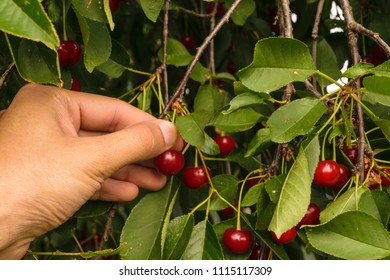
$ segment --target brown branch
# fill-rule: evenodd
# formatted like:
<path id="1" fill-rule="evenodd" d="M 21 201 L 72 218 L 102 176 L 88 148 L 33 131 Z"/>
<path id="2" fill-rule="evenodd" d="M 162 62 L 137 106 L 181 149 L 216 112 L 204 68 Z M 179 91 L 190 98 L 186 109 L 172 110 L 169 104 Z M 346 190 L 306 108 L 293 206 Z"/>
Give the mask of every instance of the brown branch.
<path id="1" fill-rule="evenodd" d="M 343 12 L 347 29 L 348 41 L 349 46 L 351 51 L 353 64 L 357 64 L 360 60 L 358 45 L 357 43 L 358 37 L 355 30 L 352 29 L 351 26 L 356 26 L 357 23 L 354 18 L 352 8 L 348 0 L 339 0 L 340 5 Z M 367 144 L 365 140 L 364 121 L 363 115 L 363 111 L 361 105 L 357 102 L 356 107 L 358 127 L 358 161 L 356 165 L 357 170 L 359 173 L 360 183 L 362 183 L 364 179 L 364 155 L 366 148 Z M 361 93 L 357 91 L 357 95 L 360 101 L 361 99 Z M 357 83 L 357 88 L 360 88 L 360 80 Z"/>
<path id="2" fill-rule="evenodd" d="M 280 0 L 279 3 L 281 11 L 282 19 L 283 19 L 282 22 L 283 26 L 282 27 L 282 35 L 285 37 L 289 38 L 293 38 L 293 30 L 291 18 L 291 11 L 289 5 L 289 0 Z"/>
<path id="3" fill-rule="evenodd" d="M 163 23 L 163 63 L 162 65 L 164 85 L 164 104 L 167 104 L 169 100 L 169 92 L 168 81 L 167 60 L 167 50 L 168 32 L 169 14 L 169 10 L 170 0 L 165 0 L 164 25 Z"/>
<path id="4" fill-rule="evenodd" d="M 317 54 L 318 38 L 318 34 L 319 26 L 321 18 L 323 11 L 324 4 L 324 0 L 319 0 L 317 8 L 316 16 L 312 31 L 312 36 L 313 40 L 312 47 L 312 57 L 314 62 L 316 63 L 317 59 Z M 313 75 L 312 78 L 312 83 L 315 88 L 317 85 L 317 83 L 315 75 Z"/>
<path id="5" fill-rule="evenodd" d="M 212 38 L 209 45 L 209 67 L 211 71 L 211 74 L 214 75 L 216 71 L 215 66 L 214 47 L 214 38 Z M 216 14 L 219 3 L 219 1 L 216 1 L 213 7 L 210 20 L 210 31 L 211 31 L 215 28 L 216 18 Z"/>
<path id="6" fill-rule="evenodd" d="M 184 94 L 185 87 L 187 83 L 192 71 L 202 55 L 205 50 L 211 41 L 216 35 L 217 33 L 228 20 L 229 20 L 230 16 L 241 1 L 242 0 L 235 0 L 231 7 L 228 10 L 208 36 L 206 37 L 204 41 L 198 49 L 193 59 L 187 68 L 186 72 L 180 83 L 171 97 L 159 118 L 161 119 L 165 117 L 170 109 L 171 106 L 174 101 L 179 98 Z"/>
<path id="7" fill-rule="evenodd" d="M 107 215 L 107 219 L 104 230 L 102 238 L 99 245 L 99 250 L 101 250 L 103 249 L 105 244 L 108 240 L 111 233 L 112 227 L 112 221 L 114 217 L 118 207 L 118 205 L 117 203 L 113 203 Z"/>
<path id="8" fill-rule="evenodd" d="M 0 77 L 0 87 L 1 89 L 5 81 L 15 64 L 14 63 L 13 61 L 7 68 L 4 72 Z"/>

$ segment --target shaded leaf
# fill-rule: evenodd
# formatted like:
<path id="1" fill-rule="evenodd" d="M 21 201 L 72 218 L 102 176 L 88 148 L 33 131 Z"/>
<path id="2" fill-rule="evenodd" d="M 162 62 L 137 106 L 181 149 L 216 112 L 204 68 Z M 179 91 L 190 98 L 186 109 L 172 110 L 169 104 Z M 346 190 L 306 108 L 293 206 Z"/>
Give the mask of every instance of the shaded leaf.
<path id="1" fill-rule="evenodd" d="M 271 137 L 271 133 L 269 128 L 261 128 L 263 129 L 259 129 L 249 143 L 247 151 L 245 154 L 246 157 L 260 154 L 260 153 L 268 148 L 272 145 Z"/>
<path id="2" fill-rule="evenodd" d="M 185 66 L 189 64 L 191 61 L 193 57 L 188 51 L 185 47 L 180 41 L 170 38 L 168 38 L 167 45 L 167 57 L 166 57 L 168 66 L 169 65 L 173 65 L 177 67 L 181 66 Z M 160 49 L 158 53 L 158 56 L 161 62 L 163 60 L 163 56 L 162 49 Z"/>
<path id="3" fill-rule="evenodd" d="M 223 253 L 222 248 L 217 236 L 214 231 L 213 227 L 211 225 L 208 221 L 202 221 L 195 226 L 192 233 L 191 238 L 182 258 L 184 260 L 223 260 Z"/>
<path id="4" fill-rule="evenodd" d="M 97 217 L 103 215 L 108 212 L 112 205 L 112 203 L 111 202 L 99 201 L 89 201 L 83 205 L 73 216 L 73 217 L 78 218 L 86 218 Z"/>
<path id="5" fill-rule="evenodd" d="M 325 209 L 321 211 L 320 218 L 320 223 L 325 223 L 329 221 L 335 217 L 343 213 L 348 211 L 357 210 L 358 205 L 360 198 L 364 192 L 369 190 L 366 188 L 351 188 L 338 197 L 337 199 L 329 203 Z"/>
<path id="6" fill-rule="evenodd" d="M 304 81 L 317 70 L 313 62 L 307 45 L 298 40 L 287 38 L 266 38 L 258 42 L 255 47 L 254 58 L 251 64 L 237 73 L 243 84 L 250 89 L 255 91 L 268 93 L 277 90 L 289 83 L 296 81 Z"/>
<path id="7" fill-rule="evenodd" d="M 366 92 L 365 94 L 368 95 L 371 100 L 377 103 L 382 104 L 388 106 L 390 106 L 390 94 L 388 89 L 390 88 L 390 77 L 378 76 L 367 76 L 363 81 Z"/>
<path id="8" fill-rule="evenodd" d="M 260 95 L 256 93 L 246 92 L 248 93 L 243 93 L 238 95 L 232 99 L 229 103 L 229 106 L 224 113 L 230 113 L 241 108 L 259 104 L 265 104 L 264 98 Z"/>
<path id="9" fill-rule="evenodd" d="M 312 98 L 301 98 L 293 101 L 283 106 L 274 112 L 270 117 L 268 122 L 271 132 L 271 138 L 273 142 L 282 143 L 286 143 L 298 136 L 307 134 L 312 130 L 314 126 L 326 111 L 326 107 L 321 100 Z"/>
<path id="10" fill-rule="evenodd" d="M 161 191 L 146 194 L 137 204 L 132 210 L 126 221 L 121 233 L 120 243 L 127 243 L 120 255 L 122 259 L 142 260 L 153 259 L 161 259 L 161 251 L 154 248 L 162 245 L 160 242 L 161 236 L 161 231 L 168 205 L 173 183 L 173 177 Z"/>
<path id="11" fill-rule="evenodd" d="M 327 223 L 312 227 L 305 227 L 306 233 L 311 246 L 318 250 L 337 257 L 345 259 L 358 259 L 362 260 L 373 259 L 381 259 L 390 256 L 390 236 L 388 231 L 383 227 L 382 223 L 370 215 L 359 211 L 345 212 L 335 217 Z"/>
<path id="12" fill-rule="evenodd" d="M 54 26 L 45 12 L 40 2 L 41 1 L 31 1 L 9 0 L 2 0 L 0 3 L 0 30 L 13 35 L 35 41 L 41 42 L 54 51 L 55 47 L 59 45 L 59 39 Z"/>
<path id="13" fill-rule="evenodd" d="M 182 256 L 187 246 L 191 236 L 194 225 L 194 219 L 193 215 L 188 214 L 188 215 L 179 216 L 171 220 L 168 226 L 165 242 L 164 244 L 163 259 L 179 260 Z"/>
<path id="14" fill-rule="evenodd" d="M 79 14 L 83 17 L 91 20 L 105 23 L 108 22 L 103 1 L 87 0 L 72 0 L 72 4 L 74 8 L 77 12 Z"/>
<path id="15" fill-rule="evenodd" d="M 247 108 L 243 108 L 239 109 L 227 114 L 223 111 L 217 114 L 213 120 L 211 121 L 209 125 L 215 126 L 223 131 L 228 132 L 236 132 L 248 130 L 254 126 L 262 116 L 262 115 L 253 109 L 249 107 Z"/>
<path id="16" fill-rule="evenodd" d="M 164 3 L 164 0 L 139 0 L 139 1 L 144 12 L 148 19 L 152 21 L 152 22 L 156 22 Z"/>
<path id="17" fill-rule="evenodd" d="M 242 0 L 240 3 L 233 12 L 231 16 L 231 18 L 236 25 L 244 25 L 247 20 L 248 17 L 254 12 L 256 8 L 256 4 L 254 0 Z M 234 0 L 226 0 L 226 5 L 228 9 L 232 4 L 233 4 Z"/>
<path id="18" fill-rule="evenodd" d="M 337 58 L 331 47 L 325 39 L 321 39 L 318 44 L 317 55 L 317 59 L 316 63 L 318 70 L 326 74 L 335 80 L 339 79 L 341 72 L 338 66 Z M 326 86 L 332 83 L 332 82 L 320 76 L 317 76 L 317 80 L 322 86 Z"/>

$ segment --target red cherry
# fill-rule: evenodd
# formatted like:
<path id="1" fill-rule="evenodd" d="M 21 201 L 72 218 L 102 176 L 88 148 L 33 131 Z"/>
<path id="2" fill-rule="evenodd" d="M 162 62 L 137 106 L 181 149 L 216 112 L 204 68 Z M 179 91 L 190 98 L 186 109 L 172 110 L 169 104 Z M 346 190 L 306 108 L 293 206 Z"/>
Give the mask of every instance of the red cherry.
<path id="1" fill-rule="evenodd" d="M 372 56 L 362 56 L 361 59 L 362 62 L 370 63 L 371 64 L 375 64 L 375 61 Z"/>
<path id="2" fill-rule="evenodd" d="M 224 156 L 229 154 L 235 147 L 235 142 L 234 138 L 228 135 L 223 135 L 225 136 L 216 136 L 213 138 L 216 143 L 218 144 L 220 152 L 221 153 L 219 154 Z"/>
<path id="3" fill-rule="evenodd" d="M 304 216 L 298 224 L 297 226 L 300 227 L 304 225 L 315 225 L 319 223 L 320 211 L 321 211 L 319 207 L 319 206 L 314 203 L 310 203 L 306 212 Z"/>
<path id="4" fill-rule="evenodd" d="M 81 56 L 81 51 L 82 53 L 81 47 L 78 42 L 71 40 L 65 41 L 61 40 L 60 45 L 57 49 L 60 65 L 64 67 L 69 67 L 75 64 L 80 60 Z"/>
<path id="5" fill-rule="evenodd" d="M 174 175 L 180 172 L 180 171 L 183 167 L 185 162 L 183 154 L 179 151 L 173 150 L 168 150 L 155 157 L 154 159 L 154 163 L 156 167 L 159 172 L 165 175 L 170 176 Z"/>
<path id="6" fill-rule="evenodd" d="M 348 157 L 352 164 L 356 164 L 358 160 L 358 147 L 356 146 L 353 146 L 349 147 L 345 147 L 342 149 L 345 155 Z"/>
<path id="7" fill-rule="evenodd" d="M 208 182 L 208 180 L 207 175 L 203 166 L 198 166 L 196 167 L 186 167 L 183 172 L 183 181 L 186 186 L 192 189 L 197 189 L 204 185 L 204 184 Z M 211 177 L 211 171 L 207 166 L 207 171 L 210 177 Z"/>
<path id="8" fill-rule="evenodd" d="M 246 252 L 251 248 L 253 241 L 253 237 L 250 231 L 245 229 L 227 228 L 224 233 L 222 238 L 223 242 L 223 245 L 230 251 L 237 254 L 241 254 Z"/>
<path id="9" fill-rule="evenodd" d="M 258 242 L 256 242 L 252 249 L 251 253 L 248 259 L 251 260 L 269 260 L 270 254 L 270 249 L 268 246 L 264 245 L 262 247 L 262 244 Z"/>
<path id="10" fill-rule="evenodd" d="M 366 180 L 368 172 L 368 170 L 365 170 L 364 173 L 364 179 L 366 182 L 366 186 L 370 189 L 372 190 L 378 188 L 381 183 L 381 178 L 380 176 L 375 170 L 371 169 L 369 176 L 370 177 Z"/>
<path id="11" fill-rule="evenodd" d="M 229 60 L 227 66 L 227 72 L 233 75 L 236 73 L 236 68 L 233 62 Z"/>
<path id="12" fill-rule="evenodd" d="M 276 242 L 277 242 L 280 244 L 286 244 L 294 240 L 296 236 L 297 231 L 296 227 L 292 227 L 292 228 L 283 233 L 279 238 L 278 238 L 274 232 L 272 232 L 272 236 Z"/>
<path id="13" fill-rule="evenodd" d="M 181 42 L 188 50 L 192 49 L 195 45 L 195 41 L 194 37 L 193 37 L 190 35 L 182 35 L 180 40 Z"/>
<path id="14" fill-rule="evenodd" d="M 221 18 L 223 16 L 224 12 L 224 8 L 222 4 L 221 3 L 217 3 L 216 12 L 215 17 L 217 18 Z M 214 9 L 215 3 L 211 2 L 213 3 L 208 3 L 206 9 L 207 14 L 211 14 L 212 13 Z"/>
<path id="15" fill-rule="evenodd" d="M 233 208 L 229 206 L 227 206 L 227 207 L 219 211 L 220 215 L 224 218 L 232 218 L 234 216 L 235 212 Z"/>
<path id="16" fill-rule="evenodd" d="M 337 182 L 338 182 L 340 174 L 340 167 L 338 163 L 332 160 L 324 160 L 319 162 L 317 166 L 314 174 L 313 183 L 316 185 L 326 187 L 334 187 Z"/>
<path id="17" fill-rule="evenodd" d="M 71 80 L 71 85 L 70 90 L 76 91 L 80 91 L 81 90 L 81 86 L 78 80 L 74 77 L 72 77 Z"/>
<path id="18" fill-rule="evenodd" d="M 121 1 L 122 0 L 109 0 L 109 6 L 112 13 L 115 12 L 118 8 Z"/>
<path id="19" fill-rule="evenodd" d="M 260 178 L 251 178 L 253 179 L 248 179 L 247 182 L 247 187 L 250 188 L 256 185 L 256 184 L 260 182 Z"/>
<path id="20" fill-rule="evenodd" d="M 349 171 L 347 167 L 343 164 L 339 164 L 340 172 L 339 178 L 338 182 L 333 186 L 336 188 L 341 188 L 345 185 L 349 178 Z"/>
<path id="21" fill-rule="evenodd" d="M 387 57 L 385 52 L 378 44 L 374 44 L 372 48 L 371 54 L 372 58 L 373 59 L 375 63 L 373 64 L 379 64 L 387 60 Z"/>
<path id="22" fill-rule="evenodd" d="M 382 174 L 381 178 L 382 182 L 382 186 L 385 187 L 389 187 L 390 185 L 390 167 L 386 167 L 381 171 L 385 174 Z"/>

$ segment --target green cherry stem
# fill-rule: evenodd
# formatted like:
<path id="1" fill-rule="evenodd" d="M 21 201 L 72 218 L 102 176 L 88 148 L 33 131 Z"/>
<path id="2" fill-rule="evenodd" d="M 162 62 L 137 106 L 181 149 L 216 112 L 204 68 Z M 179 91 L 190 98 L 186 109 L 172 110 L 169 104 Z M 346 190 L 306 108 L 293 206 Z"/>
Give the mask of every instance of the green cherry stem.
<path id="1" fill-rule="evenodd" d="M 66 7 L 65 7 L 66 5 L 65 0 L 62 0 L 62 12 L 63 16 L 62 16 L 63 38 L 65 41 L 69 39 L 67 37 L 66 26 Z"/>

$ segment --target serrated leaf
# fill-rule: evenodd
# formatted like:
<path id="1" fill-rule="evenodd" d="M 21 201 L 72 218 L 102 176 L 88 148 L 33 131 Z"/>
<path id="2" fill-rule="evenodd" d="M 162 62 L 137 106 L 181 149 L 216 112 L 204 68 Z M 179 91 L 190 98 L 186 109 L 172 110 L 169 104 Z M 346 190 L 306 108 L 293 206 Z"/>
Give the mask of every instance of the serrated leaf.
<path id="1" fill-rule="evenodd" d="M 335 217 L 327 223 L 312 227 L 305 228 L 309 243 L 316 249 L 339 258 L 348 259 L 358 259 L 362 260 L 375 259 L 381 259 L 390 256 L 390 236 L 388 231 L 383 227 L 382 223 L 370 215 L 359 211 L 349 211 L 341 214 Z"/>
<path id="2" fill-rule="evenodd" d="M 271 137 L 271 133 L 269 128 L 261 128 L 263 129 L 259 129 L 249 143 L 248 148 L 245 154 L 245 157 L 256 155 L 260 154 L 260 153 L 268 148 L 272 145 Z"/>
<path id="3" fill-rule="evenodd" d="M 6 35 L 6 37 L 10 51 L 20 76 L 27 81 L 42 84 L 50 84 L 60 86 L 61 84 L 61 74 L 57 65 L 57 53 L 53 50 L 48 48 L 41 43 Z"/>
<path id="4" fill-rule="evenodd" d="M 152 21 L 152 22 L 156 22 L 164 3 L 164 0 L 139 0 L 141 6 L 144 12 L 148 19 Z"/>
<path id="5" fill-rule="evenodd" d="M 45 12 L 40 2 L 40 1 L 3 0 L 2 0 L 0 3 L 0 29 L 6 33 L 31 40 L 41 42 L 54 51 L 55 47 L 59 45 L 59 39 L 54 26 Z"/>
<path id="6" fill-rule="evenodd" d="M 126 243 L 126 245 L 121 253 L 121 259 L 136 260 L 159 259 L 161 258 L 161 250 L 156 250 L 155 247 L 160 246 L 161 232 L 167 208 L 169 204 L 169 200 L 174 181 L 172 176 L 171 179 L 163 189 L 159 191 L 146 194 L 137 204 L 132 210 L 126 221 L 121 233 L 120 242 L 122 243 Z"/>
<path id="7" fill-rule="evenodd" d="M 379 65 L 374 68 L 372 68 L 370 72 L 378 76 L 390 77 L 390 60 L 388 60 Z"/>
<path id="8" fill-rule="evenodd" d="M 195 65 L 195 66 L 190 75 L 190 77 L 191 79 L 200 83 L 204 83 L 208 80 L 210 79 L 211 73 L 210 69 L 206 67 L 205 67 L 199 62 L 198 61 Z"/>
<path id="9" fill-rule="evenodd" d="M 91 72 L 98 66 L 102 64 L 108 60 L 110 56 L 112 48 L 111 37 L 106 24 L 101 22 L 95 21 L 84 17 L 79 14 L 76 15 L 78 19 L 82 33 L 84 45 L 84 63 L 87 70 Z"/>
<path id="10" fill-rule="evenodd" d="M 108 22 L 103 1 L 89 0 L 72 0 L 72 4 L 77 13 L 81 15 L 82 17 L 90 19 L 94 21 L 102 22 L 104 23 Z"/>
<path id="11" fill-rule="evenodd" d="M 103 215 L 108 212 L 112 205 L 112 203 L 111 202 L 97 201 L 89 201 L 83 205 L 73 216 L 73 217 L 78 218 L 86 218 L 97 217 Z"/>
<path id="12" fill-rule="evenodd" d="M 184 260 L 223 260 L 223 251 L 217 236 L 214 231 L 213 227 L 211 225 L 208 221 L 202 221 L 195 226 L 192 233 L 191 238 L 182 258 Z"/>
<path id="13" fill-rule="evenodd" d="M 200 147 L 204 145 L 206 140 L 205 139 L 205 134 L 204 129 L 206 125 L 209 121 L 211 117 L 210 113 L 202 110 L 202 111 L 193 112 L 193 113 L 182 116 L 177 117 L 176 122 L 176 126 L 184 140 L 188 143 L 194 146 Z"/>
<path id="14" fill-rule="evenodd" d="M 168 38 L 167 43 L 167 57 L 166 57 L 168 66 L 169 65 L 173 65 L 177 67 L 181 66 L 185 66 L 189 64 L 193 58 L 193 57 L 181 42 L 172 38 Z M 163 57 L 162 49 L 160 49 L 158 53 L 159 60 L 162 61 Z"/>
<path id="15" fill-rule="evenodd" d="M 232 203 L 237 194 L 238 186 L 238 180 L 235 176 L 226 174 L 220 174 L 212 177 L 212 181 L 214 187 L 223 198 L 228 202 Z M 204 210 L 207 208 L 210 210 L 221 210 L 227 207 L 227 204 L 217 196 L 215 195 L 211 198 L 209 206 L 204 205 L 206 206 L 199 208 Z"/>
<path id="16" fill-rule="evenodd" d="M 258 199 L 261 194 L 262 191 L 264 191 L 265 182 L 261 182 L 263 183 L 259 183 L 253 186 L 247 191 L 242 200 L 241 205 L 242 207 L 246 207 L 254 205 L 257 203 Z"/>
<path id="17" fill-rule="evenodd" d="M 274 112 L 270 117 L 268 122 L 271 132 L 271 141 L 278 143 L 286 143 L 294 139 L 295 137 L 309 133 L 317 122 L 326 111 L 326 107 L 321 100 L 312 98 L 302 98 L 293 101 L 283 106 Z"/>
<path id="18" fill-rule="evenodd" d="M 228 132 L 236 132 L 243 131 L 247 130 L 251 128 L 258 122 L 262 115 L 253 109 L 249 107 L 247 108 L 241 108 L 230 113 L 225 113 L 223 110 L 216 114 L 215 118 L 211 121 L 209 125 L 215 126 L 223 131 Z"/>
<path id="19" fill-rule="evenodd" d="M 359 63 L 352 66 L 345 71 L 342 76 L 345 77 L 350 78 L 354 78 L 368 74 L 373 67 L 375 66 L 369 63 L 361 62 L 363 63 Z"/>
<path id="20" fill-rule="evenodd" d="M 365 94 L 369 96 L 370 99 L 377 103 L 382 104 L 388 106 L 390 106 L 390 96 L 389 92 L 390 84 L 390 77 L 378 76 L 367 76 L 363 81 L 364 86 L 366 90 Z"/>
<path id="21" fill-rule="evenodd" d="M 203 111 L 207 111 L 212 115 L 219 110 L 225 105 L 225 101 L 227 98 L 227 93 L 224 91 L 218 90 L 218 88 L 210 84 L 206 84 L 199 87 L 199 88 L 194 99 L 194 112 Z"/>
<path id="22" fill-rule="evenodd" d="M 240 26 L 244 25 L 247 20 L 248 17 L 254 12 L 256 8 L 256 4 L 254 0 L 242 0 L 233 12 L 231 16 L 231 18 L 236 25 L 240 25 Z M 233 5 L 234 0 L 226 0 L 225 4 L 227 8 L 231 7 L 232 3 Z"/>
<path id="23" fill-rule="evenodd" d="M 312 60 L 308 47 L 302 42 L 295 39 L 285 38 L 268 38 L 259 41 L 255 47 L 254 58 L 251 64 L 238 72 L 238 75 L 243 84 L 250 89 L 259 92 L 264 92 L 268 93 L 277 90 L 291 82 L 300 81 L 304 81 L 317 70 Z"/>
<path id="24" fill-rule="evenodd" d="M 321 211 L 320 218 L 320 223 L 325 223 L 344 212 L 355 210 L 358 210 L 358 205 L 360 198 L 364 192 L 368 191 L 368 188 L 352 188 L 348 190 L 341 195 L 335 200 L 329 203 L 325 209 Z"/>
<path id="25" fill-rule="evenodd" d="M 326 40 L 323 39 L 319 41 L 317 51 L 317 59 L 316 63 L 318 70 L 326 74 L 336 80 L 340 77 L 341 73 L 338 65 L 337 58 L 333 50 Z M 317 76 L 317 80 L 322 86 L 326 86 L 332 83 L 332 82 L 320 76 Z"/>
<path id="26" fill-rule="evenodd" d="M 277 203 L 276 208 L 269 226 L 269 230 L 274 232 L 278 236 L 293 227 L 297 225 L 304 215 L 310 202 L 311 194 L 312 171 L 315 168 L 308 166 L 318 162 L 319 157 L 318 138 L 314 138 L 305 148 L 301 147 L 298 155 L 286 177 Z"/>
<path id="27" fill-rule="evenodd" d="M 194 225 L 194 217 L 190 214 L 177 217 L 170 221 L 168 227 L 165 241 L 164 246 L 163 259 L 177 260 L 181 259 L 182 256 L 187 246 L 191 236 Z"/>
<path id="28" fill-rule="evenodd" d="M 265 104 L 264 98 L 260 95 L 256 93 L 246 92 L 248 93 L 243 93 L 238 95 L 232 99 L 229 103 L 229 108 L 226 109 L 225 113 L 230 113 L 241 108 L 259 104 Z"/>

